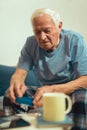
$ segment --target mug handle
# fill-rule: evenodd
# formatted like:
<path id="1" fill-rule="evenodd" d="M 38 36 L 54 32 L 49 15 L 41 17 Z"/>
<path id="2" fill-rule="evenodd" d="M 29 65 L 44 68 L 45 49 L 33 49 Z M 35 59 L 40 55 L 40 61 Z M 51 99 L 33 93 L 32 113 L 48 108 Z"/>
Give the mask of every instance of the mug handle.
<path id="1" fill-rule="evenodd" d="M 67 114 L 71 111 L 72 107 L 72 102 L 70 97 L 66 95 L 65 96 L 65 100 L 66 98 L 68 102 L 68 106 L 66 110 L 65 109 L 65 114 Z"/>

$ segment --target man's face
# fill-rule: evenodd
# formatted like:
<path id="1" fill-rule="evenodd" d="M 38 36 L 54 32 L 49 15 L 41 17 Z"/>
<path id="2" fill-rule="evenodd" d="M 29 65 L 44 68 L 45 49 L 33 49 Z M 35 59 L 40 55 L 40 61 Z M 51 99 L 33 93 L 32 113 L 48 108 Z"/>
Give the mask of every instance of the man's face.
<path id="1" fill-rule="evenodd" d="M 47 51 L 53 50 L 57 47 L 60 40 L 60 33 L 62 28 L 62 24 L 60 22 L 57 28 L 53 21 L 51 17 L 49 15 L 45 14 L 41 16 L 39 16 L 33 19 L 33 24 L 32 22 L 33 26 L 34 33 L 40 47 Z"/>

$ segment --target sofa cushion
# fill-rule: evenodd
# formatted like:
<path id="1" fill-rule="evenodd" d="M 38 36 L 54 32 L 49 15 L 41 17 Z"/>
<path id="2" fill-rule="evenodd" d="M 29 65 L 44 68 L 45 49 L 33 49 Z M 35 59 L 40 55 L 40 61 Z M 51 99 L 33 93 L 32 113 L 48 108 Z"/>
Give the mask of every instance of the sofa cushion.
<path id="1" fill-rule="evenodd" d="M 0 96 L 3 96 L 4 94 L 4 93 L 9 86 L 10 82 L 10 79 L 12 75 L 15 71 L 16 68 L 11 66 L 1 65 L 0 66 Z M 36 77 L 35 70 L 34 69 L 30 71 L 29 72 L 25 80 L 25 84 L 28 86 L 38 86 L 39 88 L 40 85 Z"/>

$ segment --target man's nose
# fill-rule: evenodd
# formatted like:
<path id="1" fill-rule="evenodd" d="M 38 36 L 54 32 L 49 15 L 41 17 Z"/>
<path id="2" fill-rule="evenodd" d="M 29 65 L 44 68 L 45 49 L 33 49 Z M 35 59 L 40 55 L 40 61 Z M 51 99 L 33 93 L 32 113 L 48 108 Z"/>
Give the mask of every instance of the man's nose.
<path id="1" fill-rule="evenodd" d="M 46 34 L 43 32 L 41 32 L 41 36 L 40 36 L 43 41 L 46 37 Z"/>

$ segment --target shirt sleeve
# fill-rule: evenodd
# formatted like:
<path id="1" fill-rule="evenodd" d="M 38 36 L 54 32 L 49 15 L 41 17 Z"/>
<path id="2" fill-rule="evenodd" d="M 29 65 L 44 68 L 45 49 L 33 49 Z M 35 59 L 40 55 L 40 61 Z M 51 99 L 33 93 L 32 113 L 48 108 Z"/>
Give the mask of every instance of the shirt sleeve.
<path id="1" fill-rule="evenodd" d="M 30 71 L 28 70 L 32 69 L 33 65 L 33 59 L 31 53 L 31 49 L 32 49 L 30 45 L 31 41 L 32 42 L 28 37 L 26 41 L 26 42 L 23 47 L 20 54 L 17 66 L 19 68 L 21 68 L 27 71 Z"/>
<path id="2" fill-rule="evenodd" d="M 74 47 L 71 47 L 71 51 L 72 63 L 74 69 L 78 76 L 83 75 L 87 75 L 87 45 L 84 40 L 83 37 L 80 36 L 76 38 L 74 36 L 72 39 L 72 44 L 73 42 L 72 46 Z"/>

